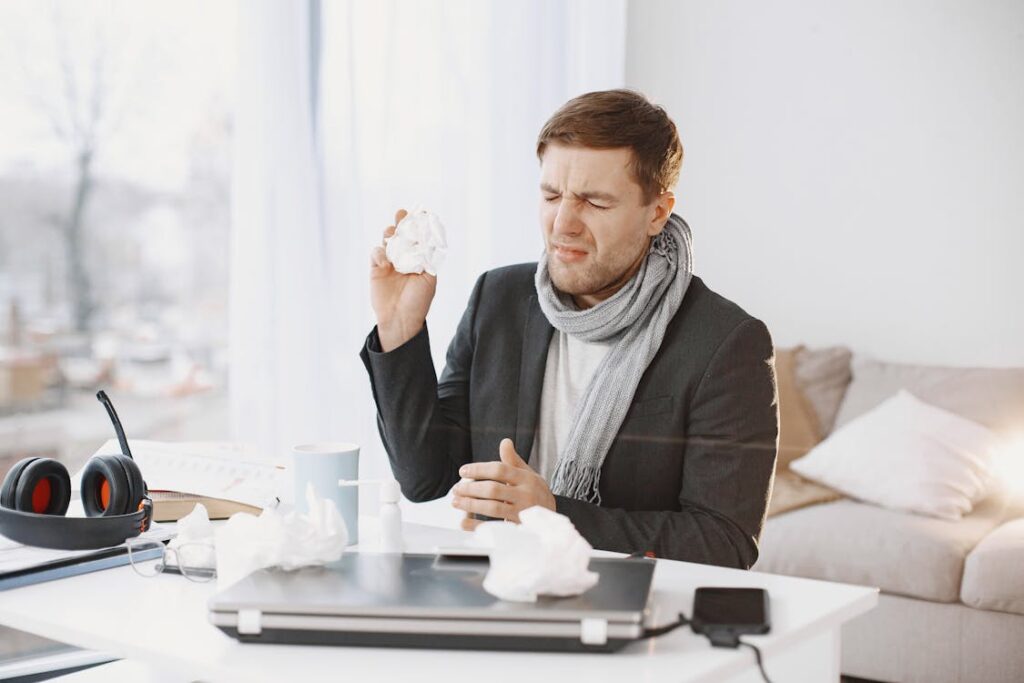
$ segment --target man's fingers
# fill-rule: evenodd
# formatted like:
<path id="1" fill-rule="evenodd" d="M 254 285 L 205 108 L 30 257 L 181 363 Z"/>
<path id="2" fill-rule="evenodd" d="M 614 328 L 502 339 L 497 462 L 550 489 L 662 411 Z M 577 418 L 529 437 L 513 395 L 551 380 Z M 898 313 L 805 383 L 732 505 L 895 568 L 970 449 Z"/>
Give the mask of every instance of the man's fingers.
<path id="1" fill-rule="evenodd" d="M 453 506 L 467 513 L 474 513 L 512 521 L 517 520 L 518 516 L 513 506 L 507 503 L 491 500 L 485 500 L 455 496 L 452 502 Z"/>
<path id="2" fill-rule="evenodd" d="M 395 226 L 402 221 L 408 214 L 407 210 L 401 209 L 396 212 L 395 217 Z"/>
<path id="3" fill-rule="evenodd" d="M 492 500 L 515 503 L 522 497 L 520 492 L 515 487 L 493 481 L 466 481 L 456 485 L 453 490 L 454 495 L 461 497 Z"/>
<path id="4" fill-rule="evenodd" d="M 386 246 L 386 243 L 389 238 L 394 235 L 396 230 L 396 226 L 392 225 L 387 227 L 383 232 L 383 236 L 381 244 L 382 246 Z"/>
<path id="5" fill-rule="evenodd" d="M 498 461 L 472 463 L 462 466 L 459 471 L 461 477 L 478 480 L 491 480 L 499 482 L 513 484 L 520 483 L 523 479 L 523 472 L 519 469 Z"/>
<path id="6" fill-rule="evenodd" d="M 390 265 L 390 262 L 386 255 L 385 248 L 378 246 L 372 249 L 371 254 L 371 265 L 377 267 L 384 267 Z"/>
<path id="7" fill-rule="evenodd" d="M 515 449 L 511 439 L 506 438 L 501 441 L 499 448 L 499 455 L 502 462 L 510 466 L 518 468 L 528 467 L 527 463 L 519 456 Z"/>
<path id="8" fill-rule="evenodd" d="M 461 521 L 461 529 L 468 531 L 474 531 L 479 524 L 481 524 L 483 520 L 479 520 L 473 518 L 467 514 Z"/>

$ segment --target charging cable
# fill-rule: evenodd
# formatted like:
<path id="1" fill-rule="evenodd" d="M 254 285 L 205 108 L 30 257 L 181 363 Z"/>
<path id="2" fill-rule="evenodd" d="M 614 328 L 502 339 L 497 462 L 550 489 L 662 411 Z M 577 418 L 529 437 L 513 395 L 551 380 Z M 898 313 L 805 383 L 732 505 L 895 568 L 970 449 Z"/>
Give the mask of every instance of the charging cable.
<path id="1" fill-rule="evenodd" d="M 772 683 L 764 669 L 761 650 L 752 643 L 740 639 L 738 635 L 726 627 L 722 628 L 716 628 L 712 626 L 700 628 L 691 622 L 684 614 L 679 613 L 678 620 L 663 626 L 651 628 L 645 628 L 641 639 L 661 636 L 671 632 L 683 626 L 690 625 L 692 630 L 707 637 L 714 647 L 724 647 L 737 648 L 742 645 L 748 647 L 753 650 L 760 673 L 765 683 Z"/>
<path id="2" fill-rule="evenodd" d="M 645 628 L 640 638 L 644 639 L 661 636 L 671 632 L 679 628 L 690 624 L 690 620 L 683 614 L 679 613 L 677 621 L 658 627 L 649 628 Z"/>

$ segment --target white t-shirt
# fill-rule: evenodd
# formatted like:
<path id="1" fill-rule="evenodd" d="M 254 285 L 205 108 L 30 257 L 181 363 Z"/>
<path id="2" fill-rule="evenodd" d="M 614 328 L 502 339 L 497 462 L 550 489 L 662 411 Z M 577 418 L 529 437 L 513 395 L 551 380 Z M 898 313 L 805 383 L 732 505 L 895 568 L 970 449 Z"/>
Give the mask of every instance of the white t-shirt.
<path id="1" fill-rule="evenodd" d="M 550 483 L 575 418 L 577 405 L 597 368 L 611 348 L 611 343 L 592 343 L 583 341 L 555 329 L 549 346 L 541 395 L 538 424 L 529 460 L 531 467 Z"/>

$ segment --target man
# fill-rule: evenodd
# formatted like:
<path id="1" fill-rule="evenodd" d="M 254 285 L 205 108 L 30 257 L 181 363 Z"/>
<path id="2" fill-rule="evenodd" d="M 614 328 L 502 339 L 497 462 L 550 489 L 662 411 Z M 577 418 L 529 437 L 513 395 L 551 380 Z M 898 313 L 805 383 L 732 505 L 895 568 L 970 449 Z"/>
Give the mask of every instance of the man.
<path id="1" fill-rule="evenodd" d="M 671 211 L 683 152 L 675 127 L 664 111 L 635 92 L 619 90 L 585 94 L 568 102 L 544 125 L 536 149 L 541 164 L 540 215 L 545 252 L 540 262 L 495 269 L 480 276 L 449 350 L 443 376 L 436 380 L 425 321 L 437 285 L 434 276 L 397 274 L 380 246 L 371 254 L 371 296 L 377 322 L 362 351 L 378 410 L 378 426 L 395 475 L 409 500 L 427 501 L 453 492 L 453 505 L 467 514 L 466 529 L 481 515 L 518 521 L 518 512 L 537 504 L 566 515 L 595 548 L 624 552 L 652 552 L 659 557 L 747 568 L 754 563 L 774 470 L 777 430 L 772 342 L 764 324 L 709 289 L 691 271 L 689 227 Z"/>

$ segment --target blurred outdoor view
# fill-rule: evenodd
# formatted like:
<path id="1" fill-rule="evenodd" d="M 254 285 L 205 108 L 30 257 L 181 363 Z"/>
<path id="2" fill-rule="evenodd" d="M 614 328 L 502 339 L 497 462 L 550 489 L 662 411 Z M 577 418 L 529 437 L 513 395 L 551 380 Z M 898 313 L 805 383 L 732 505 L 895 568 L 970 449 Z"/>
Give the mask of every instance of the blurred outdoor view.
<path id="1" fill-rule="evenodd" d="M 0 122 L 0 410 L 0 474 L 16 459 L 31 454 L 58 455 L 75 470 L 113 431 L 94 394 L 99 387 L 109 390 L 130 437 L 209 438 L 226 436 L 225 383 L 227 267 L 235 47 L 234 2 L 65 2 L 3 2 L 0 6 Z"/>
<path id="2" fill-rule="evenodd" d="M 0 371 L 0 477 L 16 460 L 29 455 L 59 457 L 74 473 L 114 431 L 94 393 L 104 387 L 112 397 L 129 437 L 178 439 L 227 438 L 225 375 L 231 152 L 236 47 L 234 2 L 66 2 L 6 1 L 0 4 Z M 8 631 L 2 640 L 18 650 Z"/>

